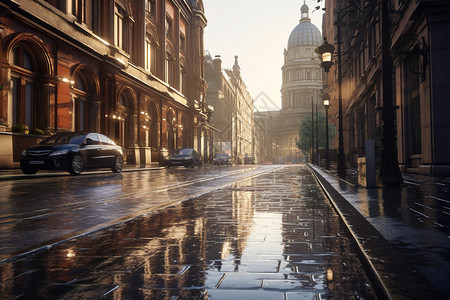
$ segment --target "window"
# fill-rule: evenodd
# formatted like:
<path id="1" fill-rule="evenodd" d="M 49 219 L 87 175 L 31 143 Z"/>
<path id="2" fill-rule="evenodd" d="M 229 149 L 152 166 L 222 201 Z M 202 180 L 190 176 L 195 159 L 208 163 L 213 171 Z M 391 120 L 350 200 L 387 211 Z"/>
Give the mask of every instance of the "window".
<path id="1" fill-rule="evenodd" d="M 166 37 L 170 40 L 172 41 L 173 39 L 173 20 L 168 16 L 166 16 Z"/>
<path id="2" fill-rule="evenodd" d="M 72 0 L 72 4 L 71 11 L 73 15 L 77 17 L 77 20 L 81 23 L 85 22 L 86 20 L 86 0 Z"/>
<path id="3" fill-rule="evenodd" d="M 93 145 L 99 145 L 101 144 L 98 134 L 92 133 L 94 134 L 89 134 L 86 138 L 86 142 L 88 141 Z"/>
<path id="4" fill-rule="evenodd" d="M 152 63 L 152 44 L 151 37 L 148 33 L 146 37 L 145 48 L 145 68 L 147 71 L 151 71 Z"/>
<path id="5" fill-rule="evenodd" d="M 184 35 L 185 34 L 180 34 L 180 48 L 181 52 L 185 52 L 186 48 L 186 41 L 185 41 L 186 39 Z"/>
<path id="6" fill-rule="evenodd" d="M 101 135 L 98 135 L 102 144 L 105 145 L 115 145 L 115 143 L 108 137 L 104 135 L 100 134 Z"/>
<path id="7" fill-rule="evenodd" d="M 175 86 L 175 81 L 176 77 L 179 72 L 177 65 L 173 56 L 173 51 L 174 50 L 169 47 L 167 53 L 166 51 L 165 71 L 165 81 L 171 86 L 177 88 L 177 86 Z"/>
<path id="8" fill-rule="evenodd" d="M 156 4 L 155 0 L 145 0 L 145 9 L 147 16 L 149 16 L 153 18 L 156 18 Z"/>
<path id="9" fill-rule="evenodd" d="M 421 154 L 421 119 L 420 96 L 420 80 L 419 78 L 420 74 L 413 65 L 415 64 L 415 57 L 411 57 L 413 58 L 408 58 L 408 70 L 409 80 L 408 84 L 409 92 L 409 99 L 407 99 L 409 108 L 409 128 L 411 133 L 410 136 L 410 154 Z"/>
<path id="10" fill-rule="evenodd" d="M 124 20 L 125 12 L 120 6 L 116 5 L 115 5 L 114 26 L 114 45 L 121 49 L 125 50 L 124 47 Z"/>
<path id="11" fill-rule="evenodd" d="M 179 89 L 182 94 L 185 94 L 187 90 L 187 73 L 184 66 L 181 66 L 180 71 L 180 82 Z"/>
<path id="12" fill-rule="evenodd" d="M 11 117 L 13 125 L 21 123 L 25 124 L 30 128 L 35 127 L 34 110 L 34 99 L 35 95 L 34 88 L 34 82 L 37 74 L 35 72 L 36 69 L 34 60 L 32 54 L 26 47 L 20 45 L 13 48 L 10 60 L 15 67 L 13 69 L 11 73 L 11 91 L 12 111 L 12 115 Z"/>

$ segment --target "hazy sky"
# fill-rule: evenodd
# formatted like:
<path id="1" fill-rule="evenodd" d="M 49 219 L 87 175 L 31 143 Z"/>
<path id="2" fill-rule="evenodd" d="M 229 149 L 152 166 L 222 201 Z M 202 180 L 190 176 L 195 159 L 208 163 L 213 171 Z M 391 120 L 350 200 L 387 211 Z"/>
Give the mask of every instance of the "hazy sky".
<path id="1" fill-rule="evenodd" d="M 303 4 L 304 0 L 203 0 L 206 17 L 208 21 L 205 31 L 205 50 L 209 51 L 212 56 L 221 55 L 223 69 L 231 69 L 234 63 L 234 56 L 238 54 L 241 74 L 251 95 L 255 99 L 261 92 L 265 92 L 276 105 L 281 106 L 281 81 L 282 75 L 281 68 L 284 62 L 283 52 L 286 47 L 290 33 L 300 20 L 300 9 Z M 313 12 L 317 0 L 305 0 L 309 8 L 309 15 L 312 21 L 321 31 L 323 10 Z M 260 106 L 257 110 L 264 110 Z"/>

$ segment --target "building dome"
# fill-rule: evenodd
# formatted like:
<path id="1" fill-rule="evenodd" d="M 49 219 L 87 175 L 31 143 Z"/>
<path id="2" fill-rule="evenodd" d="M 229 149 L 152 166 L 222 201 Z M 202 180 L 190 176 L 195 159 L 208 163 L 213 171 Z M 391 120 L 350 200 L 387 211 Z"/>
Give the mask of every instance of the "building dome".
<path id="1" fill-rule="evenodd" d="M 308 15 L 309 8 L 305 3 L 301 8 L 301 18 L 299 23 L 292 31 L 289 38 L 288 43 L 288 50 L 300 46 L 319 46 L 322 41 L 322 37 L 320 32 L 318 28 L 313 24 L 312 24 L 310 19 Z"/>

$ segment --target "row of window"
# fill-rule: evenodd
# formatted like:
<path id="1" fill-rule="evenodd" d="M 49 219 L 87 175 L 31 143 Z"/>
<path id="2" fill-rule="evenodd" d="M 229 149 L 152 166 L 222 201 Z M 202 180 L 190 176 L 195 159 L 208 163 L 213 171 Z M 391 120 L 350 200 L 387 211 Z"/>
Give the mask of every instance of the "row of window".
<path id="1" fill-rule="evenodd" d="M 320 69 L 321 68 L 311 69 L 305 69 L 301 69 L 284 71 L 283 74 L 283 83 L 284 83 L 303 80 L 322 80 L 322 73 Z"/>
<path id="2" fill-rule="evenodd" d="M 173 87 L 178 89 L 182 94 L 186 92 L 186 68 L 180 59 L 180 54 L 186 54 L 186 22 L 181 16 L 175 17 L 176 10 L 172 4 L 168 2 L 168 9 L 165 18 L 162 18 L 164 23 L 166 36 L 164 38 L 169 41 L 171 45 L 177 45 L 179 49 L 178 51 L 169 50 L 173 47 L 166 47 L 168 51 L 164 54 L 159 52 L 159 43 L 155 32 L 148 31 L 145 40 L 143 66 L 145 70 L 159 77 Z M 49 3 L 66 13 L 70 16 L 74 16 L 78 22 L 85 25 L 97 35 L 103 38 L 108 34 L 108 31 L 102 33 L 102 11 L 101 0 L 66 0 L 62 1 L 54 0 L 45 0 Z M 133 32 L 137 26 L 133 24 L 135 20 L 132 13 L 123 1 L 114 1 L 114 22 L 113 43 L 116 47 L 129 54 L 131 60 L 135 64 L 139 64 L 139 58 L 135 55 L 140 52 L 133 48 L 137 44 L 132 40 L 135 35 Z M 162 5 L 161 1 L 153 0 L 144 0 L 145 15 L 151 20 L 144 18 L 143 22 L 153 22 L 157 27 L 157 12 L 158 6 Z M 164 76 L 159 76 L 158 62 L 164 60 Z M 178 40 L 174 39 L 178 36 Z"/>
<path id="3" fill-rule="evenodd" d="M 301 107 L 303 108 L 310 109 L 313 102 L 312 97 L 314 97 L 298 91 L 294 92 L 292 91 L 290 92 L 284 93 L 282 97 L 282 104 L 283 108 L 295 107 L 299 108 Z"/>

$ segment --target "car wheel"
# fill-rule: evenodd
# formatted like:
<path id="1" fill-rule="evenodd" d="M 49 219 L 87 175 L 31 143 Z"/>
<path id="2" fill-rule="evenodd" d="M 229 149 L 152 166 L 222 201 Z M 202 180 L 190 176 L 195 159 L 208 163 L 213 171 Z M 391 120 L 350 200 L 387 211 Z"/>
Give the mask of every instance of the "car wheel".
<path id="1" fill-rule="evenodd" d="M 115 160 L 115 162 L 112 168 L 112 171 L 116 173 L 121 173 L 123 168 L 123 158 L 121 156 L 117 156 Z"/>
<path id="2" fill-rule="evenodd" d="M 73 156 L 70 162 L 68 172 L 72 175 L 78 175 L 82 172 L 83 168 L 83 159 L 80 155 L 77 155 Z"/>
<path id="3" fill-rule="evenodd" d="M 25 164 L 22 164 L 21 162 L 21 169 L 24 174 L 36 174 L 38 170 L 37 169 Z"/>

